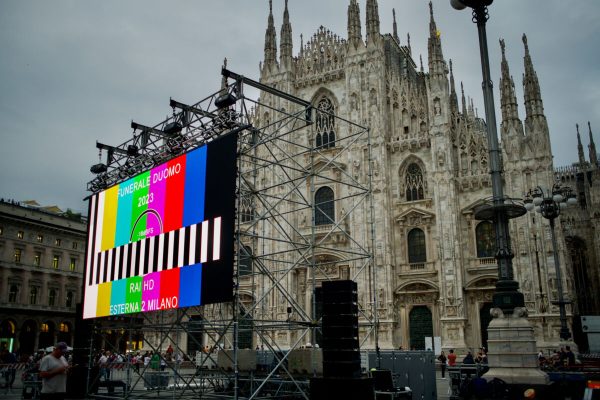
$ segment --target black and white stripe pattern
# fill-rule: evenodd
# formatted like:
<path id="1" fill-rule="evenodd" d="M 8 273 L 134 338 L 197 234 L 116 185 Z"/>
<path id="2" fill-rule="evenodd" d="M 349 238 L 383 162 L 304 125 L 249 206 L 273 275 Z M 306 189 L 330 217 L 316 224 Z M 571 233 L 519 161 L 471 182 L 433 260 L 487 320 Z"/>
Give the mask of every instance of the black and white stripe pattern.
<path id="1" fill-rule="evenodd" d="M 142 276 L 146 274 L 176 268 L 183 266 L 220 260 L 221 217 L 175 230 L 95 254 L 94 249 L 99 248 L 99 241 L 90 241 L 88 248 L 88 267 L 86 271 L 86 282 L 88 286 L 136 276 Z M 90 230 L 97 229 L 95 221 L 90 221 Z M 94 199 L 92 199 L 92 210 L 96 205 Z"/>

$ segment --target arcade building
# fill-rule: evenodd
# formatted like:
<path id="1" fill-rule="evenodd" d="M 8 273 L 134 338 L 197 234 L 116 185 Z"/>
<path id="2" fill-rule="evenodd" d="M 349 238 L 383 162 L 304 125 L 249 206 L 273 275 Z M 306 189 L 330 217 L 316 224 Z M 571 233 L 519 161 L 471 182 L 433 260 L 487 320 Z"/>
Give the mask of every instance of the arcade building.
<path id="1" fill-rule="evenodd" d="M 67 210 L 66 213 L 56 206 L 43 207 L 34 201 L 19 202 L 2 199 L 0 203 L 0 346 L 24 356 L 53 345 L 60 340 L 73 345 L 76 314 L 76 304 L 80 301 L 85 250 L 87 225 L 85 217 Z"/>

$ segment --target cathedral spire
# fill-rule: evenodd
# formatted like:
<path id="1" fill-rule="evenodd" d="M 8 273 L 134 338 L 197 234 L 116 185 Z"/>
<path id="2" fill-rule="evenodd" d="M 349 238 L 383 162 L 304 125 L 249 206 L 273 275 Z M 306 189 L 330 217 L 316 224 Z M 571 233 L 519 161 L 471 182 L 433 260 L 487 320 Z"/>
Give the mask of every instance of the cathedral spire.
<path id="1" fill-rule="evenodd" d="M 226 94 L 227 92 L 227 79 L 224 74 L 222 77 L 220 94 Z M 222 66 L 222 70 L 225 70 L 227 67 L 227 58 L 224 58 L 223 64 Z"/>
<path id="2" fill-rule="evenodd" d="M 513 80 L 510 74 L 509 68 L 505 52 L 505 40 L 500 39 L 500 44 L 502 56 L 501 67 L 500 90 L 500 96 L 502 115 L 502 121 L 519 120 L 518 111 L 518 107 Z"/>
<path id="3" fill-rule="evenodd" d="M 577 144 L 578 150 L 578 154 L 580 168 L 584 166 L 586 162 L 583 147 L 581 140 L 579 129 L 579 125 L 577 124 L 576 123 L 577 138 L 578 146 Z"/>
<path id="4" fill-rule="evenodd" d="M 525 72 L 523 76 L 524 94 L 525 98 L 526 118 L 529 118 L 535 116 L 544 115 L 543 104 L 541 97 L 541 93 L 537 75 L 532 62 L 527 41 L 527 37 L 524 33 L 522 38 L 525 50 L 524 62 L 525 66 Z"/>
<path id="5" fill-rule="evenodd" d="M 532 141 L 534 153 L 534 157 L 544 159 L 550 166 L 552 162 L 552 155 L 549 131 L 545 115 L 538 78 L 531 59 L 526 35 L 524 33 L 522 38 L 525 50 L 524 62 L 525 66 L 525 72 L 523 76 L 524 98 L 524 102 L 526 113 L 524 124 L 526 136 L 530 137 Z"/>
<path id="6" fill-rule="evenodd" d="M 281 64 L 289 68 L 291 64 L 293 54 L 292 29 L 291 24 L 289 19 L 288 4 L 288 0 L 285 0 L 285 6 L 283 18 L 283 23 L 281 29 L 280 56 Z"/>
<path id="7" fill-rule="evenodd" d="M 589 135 L 589 142 L 590 140 L 589 149 L 589 156 L 590 162 L 593 166 L 598 167 L 598 158 L 595 145 L 593 138 L 590 121 L 588 121 Z"/>
<path id="8" fill-rule="evenodd" d="M 419 57 L 420 59 L 420 72 L 423 73 L 424 73 L 423 60 L 421 53 Z"/>
<path id="9" fill-rule="evenodd" d="M 452 65 L 452 61 L 450 58 L 449 62 L 450 76 L 450 106 L 452 113 L 457 114 L 458 114 L 458 103 L 457 96 L 455 88 L 455 84 Z"/>
<path id="10" fill-rule="evenodd" d="M 397 30 L 396 15 L 395 10 L 393 7 L 392 11 L 393 15 L 393 37 L 397 42 L 399 45 L 400 41 Z"/>
<path id="11" fill-rule="evenodd" d="M 440 33 L 437 28 L 434 18 L 432 1 L 429 2 L 430 14 L 430 36 L 428 40 L 429 71 L 430 75 L 435 76 L 445 75 L 446 72 L 445 63 L 442 51 Z"/>
<path id="12" fill-rule="evenodd" d="M 409 53 L 409 55 L 413 56 L 412 55 L 411 43 L 410 38 L 410 33 L 407 33 L 407 45 Z"/>
<path id="13" fill-rule="evenodd" d="M 463 82 L 461 80 L 461 93 L 462 111 L 463 115 L 467 116 L 467 108 L 465 95 L 464 90 Z"/>
<path id="14" fill-rule="evenodd" d="M 351 0 L 349 5 L 347 14 L 348 16 L 348 24 L 347 28 L 348 30 L 348 42 L 356 47 L 362 40 L 361 34 L 360 13 L 359 4 L 358 6 L 357 0 Z"/>
<path id="15" fill-rule="evenodd" d="M 367 43 L 375 41 L 379 38 L 380 34 L 380 23 L 378 9 L 378 5 L 377 0 L 367 0 L 366 5 L 366 39 Z"/>
<path id="16" fill-rule="evenodd" d="M 269 7 L 270 9 L 268 19 L 268 25 L 266 31 L 265 37 L 264 56 L 264 66 L 268 68 L 272 66 L 276 65 L 277 52 L 276 43 L 276 33 L 273 16 L 272 9 L 272 0 L 269 0 Z"/>

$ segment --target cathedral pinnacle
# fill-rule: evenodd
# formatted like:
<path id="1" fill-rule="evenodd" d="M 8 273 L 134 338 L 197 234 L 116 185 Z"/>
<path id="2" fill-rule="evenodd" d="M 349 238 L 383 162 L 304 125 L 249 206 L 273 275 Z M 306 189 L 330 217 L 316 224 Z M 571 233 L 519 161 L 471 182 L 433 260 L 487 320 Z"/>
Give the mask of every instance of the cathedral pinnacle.
<path id="1" fill-rule="evenodd" d="M 502 56 L 501 66 L 500 89 L 500 96 L 502 115 L 502 121 L 519 120 L 518 111 L 518 107 L 513 80 L 510 74 L 508 63 L 506 57 L 506 48 L 504 38 L 499 40 Z"/>
<path id="2" fill-rule="evenodd" d="M 542 158 L 551 163 L 552 157 L 549 130 L 545 115 L 538 78 L 531 59 L 530 50 L 528 44 L 527 36 L 524 33 L 522 38 L 525 50 L 524 61 L 525 71 L 523 75 L 524 102 L 526 113 L 524 123 L 526 136 L 530 137 L 533 143 L 534 155 L 537 158 Z"/>
<path id="3" fill-rule="evenodd" d="M 347 25 L 348 33 L 348 40 L 352 45 L 356 46 L 362 41 L 361 35 L 360 12 L 359 6 L 356 0 L 351 0 L 351 1 L 348 7 L 348 27 Z"/>
<path id="4" fill-rule="evenodd" d="M 525 66 L 525 71 L 523 79 L 526 114 L 526 118 L 537 116 L 544 116 L 543 103 L 541 97 L 541 93 L 537 75 L 533 66 L 530 54 L 526 35 L 524 33 L 522 38 L 525 50 L 524 62 Z"/>
<path id="5" fill-rule="evenodd" d="M 580 168 L 584 166 L 586 162 L 580 135 L 579 129 L 579 125 L 577 124 L 576 123 L 577 138 L 578 146 L 577 144 L 578 150 L 578 154 Z"/>
<path id="6" fill-rule="evenodd" d="M 463 82 L 461 80 L 461 95 L 462 109 L 462 113 L 465 115 L 467 115 L 467 111 L 466 100 L 464 90 Z"/>
<path id="7" fill-rule="evenodd" d="M 380 34 L 380 23 L 378 9 L 378 5 L 377 0 L 367 0 L 366 5 L 366 39 L 367 43 L 375 41 L 379 38 Z"/>
<path id="8" fill-rule="evenodd" d="M 445 76 L 446 72 L 446 68 L 441 46 L 441 34 L 438 30 L 434 19 L 432 2 L 430 1 L 429 5 L 430 11 L 430 36 L 428 40 L 429 71 L 432 76 Z"/>
<path id="9" fill-rule="evenodd" d="M 590 142 L 589 147 L 589 154 L 590 162 L 593 166 L 598 167 L 598 158 L 595 145 L 593 138 L 590 122 L 588 120 L 589 138 Z"/>
<path id="10" fill-rule="evenodd" d="M 397 30 L 396 15 L 395 10 L 393 7 L 392 11 L 393 17 L 393 37 L 397 42 L 399 45 L 400 41 Z"/>
<path id="11" fill-rule="evenodd" d="M 452 61 L 450 58 L 449 62 L 450 76 L 450 106 L 451 110 L 453 113 L 458 114 L 458 105 L 457 94 L 456 94 L 454 77 L 453 72 Z"/>
<path id="12" fill-rule="evenodd" d="M 272 0 L 269 0 L 269 9 L 268 25 L 265 36 L 264 57 L 264 66 L 268 68 L 276 64 L 277 53 L 276 44 L 276 34 L 272 10 Z"/>
<path id="13" fill-rule="evenodd" d="M 285 6 L 283 19 L 283 23 L 281 29 L 280 57 L 282 65 L 285 65 L 286 67 L 290 67 L 293 54 L 292 31 L 291 23 L 289 19 L 288 4 L 288 0 L 285 0 Z"/>

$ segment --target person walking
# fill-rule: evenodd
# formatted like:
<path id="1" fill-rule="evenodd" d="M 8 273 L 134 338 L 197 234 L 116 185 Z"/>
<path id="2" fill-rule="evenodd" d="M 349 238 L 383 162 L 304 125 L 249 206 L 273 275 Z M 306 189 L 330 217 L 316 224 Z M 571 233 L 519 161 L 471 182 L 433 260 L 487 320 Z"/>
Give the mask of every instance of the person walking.
<path id="1" fill-rule="evenodd" d="M 67 344 L 64 342 L 58 342 L 51 353 L 42 358 L 39 369 L 42 380 L 42 386 L 40 400 L 64 400 L 66 393 L 67 374 L 69 366 L 67 361 L 63 355 L 67 352 Z"/>
<path id="2" fill-rule="evenodd" d="M 440 361 L 441 365 L 441 371 L 442 379 L 447 379 L 445 378 L 445 374 L 447 358 L 443 350 L 441 352 L 437 359 Z"/>

